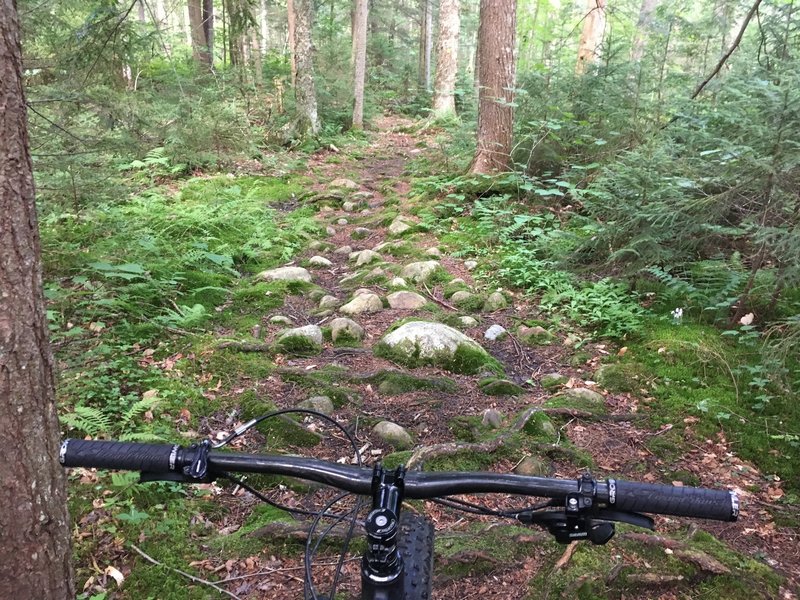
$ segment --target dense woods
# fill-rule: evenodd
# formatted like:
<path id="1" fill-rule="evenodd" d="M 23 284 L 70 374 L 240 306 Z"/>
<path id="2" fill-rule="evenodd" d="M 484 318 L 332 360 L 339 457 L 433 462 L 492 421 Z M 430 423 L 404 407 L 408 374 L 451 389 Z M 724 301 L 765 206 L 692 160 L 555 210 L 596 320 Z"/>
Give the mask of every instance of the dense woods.
<path id="1" fill-rule="evenodd" d="M 340 422 L 353 422 L 370 460 L 406 461 L 412 452 L 444 442 L 483 444 L 495 439 L 485 411 L 498 410 L 506 430 L 526 405 L 547 407 L 546 427 L 532 421 L 485 451 L 433 458 L 425 468 L 510 470 L 536 458 L 535 474 L 573 476 L 585 468 L 630 479 L 741 489 L 752 507 L 740 528 L 696 533 L 671 523 L 664 535 L 720 563 L 651 554 L 629 540 L 612 552 L 561 556 L 562 549 L 513 543 L 519 532 L 475 533 L 474 556 L 462 547 L 454 517 L 440 518 L 443 598 L 476 595 L 498 577 L 517 596 L 651 597 L 647 582 L 628 575 L 646 563 L 669 597 L 786 598 L 800 577 L 799 544 L 800 464 L 800 5 L 794 0 L 396 0 L 0 0 L 0 416 L 6 460 L 0 471 L 0 597 L 73 598 L 71 567 L 80 598 L 204 598 L 211 588 L 184 575 L 231 580 L 223 590 L 239 598 L 302 597 L 302 585 L 290 577 L 263 588 L 243 576 L 260 569 L 297 569 L 296 538 L 256 542 L 248 535 L 286 514 L 254 507 L 253 497 L 234 485 L 194 491 L 163 483 L 136 488 L 131 475 L 70 471 L 71 542 L 57 446 L 62 436 L 188 442 L 218 435 L 265 411 L 328 396 Z M 492 359 L 468 373 L 435 363 L 412 369 L 381 345 L 387 332 L 412 317 L 454 327 L 485 347 Z M 274 428 L 259 430 L 259 449 L 312 452 L 349 462 L 316 428 L 300 422 L 298 438 Z M 378 440 L 371 428 L 383 418 L 408 428 L 411 446 Z M 314 281 L 273 281 L 263 274 L 283 265 L 307 267 Z M 284 327 L 318 325 L 321 338 L 291 347 Z M 304 490 L 258 481 L 287 503 L 309 502 Z M 401 391 L 385 382 L 385 371 L 403 366 L 413 377 Z M 367 289 L 376 299 L 364 314 L 345 311 Z M 507 568 L 530 559 L 543 569 L 522 579 Z M 334 333 L 343 313 L 358 320 L 342 339 Z M 413 309 L 393 306 L 399 291 L 419 297 Z M 437 261 L 424 278 L 409 266 Z M 599 395 L 600 408 L 582 405 L 590 392 Z M 489 325 L 506 333 L 490 339 Z"/>

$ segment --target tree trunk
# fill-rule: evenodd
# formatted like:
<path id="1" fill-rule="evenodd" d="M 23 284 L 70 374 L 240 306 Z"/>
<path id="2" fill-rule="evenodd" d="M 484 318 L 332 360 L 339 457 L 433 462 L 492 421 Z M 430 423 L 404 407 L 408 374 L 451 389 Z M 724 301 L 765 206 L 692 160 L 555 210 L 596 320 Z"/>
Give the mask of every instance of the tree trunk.
<path id="1" fill-rule="evenodd" d="M 261 39 L 260 47 L 262 55 L 265 55 L 269 46 L 269 28 L 268 13 L 267 0 L 260 0 L 260 7 L 259 20 Z"/>
<path id="2" fill-rule="evenodd" d="M 0 465 L 0 598 L 20 600 L 70 600 L 75 597 L 71 566 L 70 529 L 63 468 L 58 463 L 60 436 L 56 409 L 52 354 L 50 350 L 43 292 L 40 248 L 22 77 L 22 63 L 16 0 L 0 0 L 0 424 L 0 446 L 4 449 Z"/>
<path id="3" fill-rule="evenodd" d="M 196 61 L 205 66 L 210 68 L 213 63 L 212 55 L 213 45 L 212 39 L 209 38 L 209 32 L 213 37 L 213 27 L 212 22 L 213 14 L 209 15 L 206 10 L 206 3 L 212 4 L 207 0 L 188 0 L 188 5 L 189 21 L 191 32 L 193 55 Z"/>
<path id="4" fill-rule="evenodd" d="M 296 45 L 297 45 L 296 36 L 296 19 L 297 9 L 294 5 L 294 0 L 287 0 L 287 19 L 288 23 L 287 40 L 287 46 L 289 50 L 290 60 L 290 72 L 291 86 L 296 87 L 297 72 Z"/>
<path id="5" fill-rule="evenodd" d="M 295 28 L 294 34 L 296 75 L 295 94 L 298 117 L 297 125 L 300 135 L 310 134 L 315 135 L 319 132 L 320 126 L 318 115 L 314 76 L 312 31 L 313 19 L 313 0 L 293 0 Z"/>
<path id="6" fill-rule="evenodd" d="M 438 118 L 456 113 L 454 95 L 457 67 L 459 31 L 460 26 L 459 5 L 459 0 L 440 0 L 439 25 L 439 32 L 437 46 L 437 65 L 434 89 L 433 110 L 433 116 Z"/>
<path id="7" fill-rule="evenodd" d="M 138 14 L 138 18 L 139 22 L 144 23 L 147 21 L 146 16 L 144 0 L 138 0 L 137 3 Z"/>
<path id="8" fill-rule="evenodd" d="M 578 56 L 576 67 L 576 74 L 580 75 L 586 72 L 587 65 L 595 62 L 599 56 L 600 48 L 602 44 L 606 21 L 606 12 L 607 0 L 586 0 L 586 14 L 584 19 L 582 32 L 579 45 Z"/>
<path id="9" fill-rule="evenodd" d="M 263 87 L 263 64 L 261 50 L 261 44 L 256 27 L 252 27 L 250 36 L 251 52 L 251 57 L 253 65 L 254 77 L 254 82 L 256 87 L 259 88 Z"/>
<path id="10" fill-rule="evenodd" d="M 643 0 L 640 9 L 636 32 L 631 51 L 631 61 L 638 64 L 642 59 L 647 33 L 652 21 L 653 15 L 659 4 L 660 0 Z"/>
<path id="11" fill-rule="evenodd" d="M 514 112 L 513 108 L 515 75 L 516 0 L 481 0 L 479 28 L 479 66 L 480 78 L 477 149 L 471 168 L 471 173 L 489 173 L 507 171 L 510 165 Z"/>
<path id="12" fill-rule="evenodd" d="M 419 62 L 419 85 L 427 91 L 431 90 L 431 66 L 432 48 L 433 8 L 431 4 L 432 0 L 422 0 L 421 7 L 420 43 Z"/>
<path id="13" fill-rule="evenodd" d="M 354 63 L 353 67 L 354 79 L 354 105 L 352 123 L 352 129 L 363 129 L 364 95 L 366 64 L 366 48 L 368 13 L 368 0 L 356 0 L 356 6 L 352 45 L 353 43 L 353 55 Z"/>
<path id="14" fill-rule="evenodd" d="M 182 8 L 182 26 L 186 41 L 186 43 L 189 47 L 193 47 L 193 40 L 190 13 L 189 6 L 185 3 Z"/>

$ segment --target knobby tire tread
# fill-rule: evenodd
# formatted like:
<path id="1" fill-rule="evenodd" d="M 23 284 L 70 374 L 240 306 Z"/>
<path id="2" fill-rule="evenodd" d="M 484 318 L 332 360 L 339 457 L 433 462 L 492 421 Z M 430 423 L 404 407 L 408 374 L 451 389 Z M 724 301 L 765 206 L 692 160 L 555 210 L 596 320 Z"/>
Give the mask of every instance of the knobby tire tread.
<path id="1" fill-rule="evenodd" d="M 398 547 L 403 560 L 404 573 L 403 582 L 403 600 L 431 600 L 433 579 L 434 528 L 430 520 L 421 515 L 404 510 L 400 515 Z"/>

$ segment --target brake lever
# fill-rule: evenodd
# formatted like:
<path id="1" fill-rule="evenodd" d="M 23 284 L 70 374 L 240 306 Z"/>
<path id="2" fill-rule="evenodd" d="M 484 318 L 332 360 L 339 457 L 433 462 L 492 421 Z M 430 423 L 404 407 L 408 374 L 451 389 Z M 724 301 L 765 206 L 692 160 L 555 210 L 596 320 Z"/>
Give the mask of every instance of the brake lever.
<path id="1" fill-rule="evenodd" d="M 569 518 L 564 510 L 549 510 L 525 511 L 517 514 L 516 518 L 522 523 L 536 525 L 545 529 L 554 536 L 557 542 L 564 544 L 581 540 L 588 540 L 596 545 L 605 545 L 615 534 L 614 522 L 622 522 L 647 529 L 654 530 L 654 523 L 652 519 L 642 514 L 603 509 L 598 509 L 578 521 Z"/>

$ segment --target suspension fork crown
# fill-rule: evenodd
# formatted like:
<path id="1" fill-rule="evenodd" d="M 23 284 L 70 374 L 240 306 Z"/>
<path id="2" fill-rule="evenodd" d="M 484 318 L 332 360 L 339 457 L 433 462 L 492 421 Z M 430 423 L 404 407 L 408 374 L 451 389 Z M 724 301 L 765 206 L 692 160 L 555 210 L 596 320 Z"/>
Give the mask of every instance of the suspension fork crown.
<path id="1" fill-rule="evenodd" d="M 372 481 L 372 509 L 365 521 L 365 527 L 367 539 L 367 548 L 362 561 L 362 587 L 364 591 L 373 590 L 374 596 L 391 600 L 402 598 L 402 587 L 403 563 L 398 548 L 399 517 L 404 494 L 404 479 L 406 471 L 403 465 L 392 471 L 388 471 L 380 464 L 375 466 Z"/>

